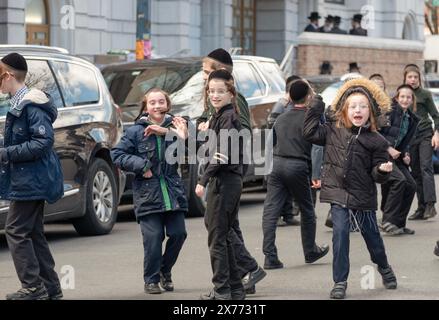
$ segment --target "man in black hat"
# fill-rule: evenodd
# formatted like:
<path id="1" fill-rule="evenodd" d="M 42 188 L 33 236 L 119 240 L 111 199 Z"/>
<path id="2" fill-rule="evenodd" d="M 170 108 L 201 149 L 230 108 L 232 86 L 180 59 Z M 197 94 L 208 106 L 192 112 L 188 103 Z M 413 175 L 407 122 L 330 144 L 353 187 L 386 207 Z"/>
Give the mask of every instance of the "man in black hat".
<path id="1" fill-rule="evenodd" d="M 255 259 L 251 255 L 245 246 L 244 239 L 239 224 L 238 215 L 232 227 L 232 231 L 230 235 L 235 254 L 236 261 L 242 277 L 244 288 L 247 294 L 253 294 L 256 292 L 255 285 L 266 276 L 266 272 L 260 267 Z M 211 72 L 223 69 L 231 73 L 233 72 L 233 61 L 229 53 L 222 48 L 218 48 L 209 53 L 203 60 L 202 66 L 203 72 L 203 78 L 206 82 Z M 240 121 L 244 130 L 248 130 L 250 138 L 252 132 L 250 118 L 250 113 L 247 101 L 243 95 L 237 92 L 236 100 L 239 110 Z M 213 106 L 209 104 L 208 109 L 197 120 L 197 129 L 201 131 L 207 130 L 211 116 L 216 113 Z M 247 172 L 248 166 L 246 163 L 243 167 L 244 174 Z"/>
<path id="2" fill-rule="evenodd" d="M 311 12 L 311 15 L 307 18 L 310 20 L 310 24 L 303 30 L 306 32 L 318 32 L 319 26 L 319 20 L 321 17 L 318 12 Z"/>
<path id="3" fill-rule="evenodd" d="M 53 149 L 54 137 L 53 123 L 57 116 L 57 109 L 53 104 L 51 98 L 41 91 L 34 89 L 29 90 L 25 84 L 25 80 L 28 69 L 26 61 L 19 53 L 11 53 L 1 59 L 0 66 L 0 92 L 10 95 L 10 109 L 6 116 L 4 135 L 4 144 L 0 149 L 0 199 L 10 200 L 5 229 L 6 237 L 18 277 L 23 287 L 16 292 L 6 296 L 6 300 L 34 300 L 61 299 L 62 293 L 59 278 L 54 269 L 55 264 L 44 234 L 43 219 L 45 202 L 54 203 L 63 196 L 63 177 L 59 160 Z"/>
<path id="4" fill-rule="evenodd" d="M 332 31 L 334 19 L 332 15 L 328 15 L 325 19 L 324 25 L 322 27 L 318 28 L 318 31 L 322 33 L 328 33 Z"/>
<path id="5" fill-rule="evenodd" d="M 360 14 L 355 14 L 352 19 L 352 28 L 349 33 L 351 35 L 363 36 L 367 36 L 368 35 L 367 30 L 362 28 L 361 24 L 363 16 Z"/>
<path id="6" fill-rule="evenodd" d="M 273 168 L 267 180 L 267 192 L 265 201 L 262 221 L 263 231 L 263 252 L 265 256 L 264 269 L 276 269 L 283 268 L 283 264 L 279 259 L 275 241 L 277 220 L 284 204 L 287 200 L 293 198 L 297 200 L 300 208 L 302 245 L 306 263 L 313 263 L 327 254 L 330 246 L 325 245 L 319 246 L 315 243 L 316 231 L 316 221 L 310 185 L 311 157 L 312 144 L 303 139 L 303 122 L 308 103 L 314 94 L 308 83 L 303 80 L 296 80 L 291 85 L 289 93 L 293 106 L 291 110 L 283 113 L 277 119 L 273 128 Z"/>
<path id="7" fill-rule="evenodd" d="M 347 34 L 347 31 L 342 29 L 340 29 L 341 19 L 341 17 L 339 16 L 335 16 L 333 21 L 333 25 L 334 25 L 330 33 L 337 34 Z"/>
<path id="8" fill-rule="evenodd" d="M 360 68 L 357 63 L 358 62 L 353 62 L 349 63 L 349 68 L 348 72 L 351 73 L 356 73 L 361 74 Z"/>

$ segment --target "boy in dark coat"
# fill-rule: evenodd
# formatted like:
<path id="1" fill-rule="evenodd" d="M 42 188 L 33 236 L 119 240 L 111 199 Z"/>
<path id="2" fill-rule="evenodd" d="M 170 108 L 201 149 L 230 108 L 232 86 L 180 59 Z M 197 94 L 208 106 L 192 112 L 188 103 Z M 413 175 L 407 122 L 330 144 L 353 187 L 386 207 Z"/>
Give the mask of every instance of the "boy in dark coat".
<path id="1" fill-rule="evenodd" d="M 15 293 L 6 295 L 7 300 L 35 300 L 60 299 L 62 295 L 59 279 L 54 269 L 55 263 L 44 235 L 43 219 L 45 202 L 54 203 L 63 196 L 63 177 L 60 162 L 53 148 L 54 140 L 54 132 L 52 124 L 57 119 L 57 111 L 48 95 L 36 89 L 29 90 L 24 82 L 27 72 L 27 62 L 19 53 L 11 53 L 3 58 L 0 63 L 0 91 L 11 95 L 11 107 L 6 116 L 4 136 L 4 145 L 0 150 L 1 175 L 0 180 L 0 199 L 11 200 L 7 216 L 5 232 L 7 241 L 22 288 Z"/>

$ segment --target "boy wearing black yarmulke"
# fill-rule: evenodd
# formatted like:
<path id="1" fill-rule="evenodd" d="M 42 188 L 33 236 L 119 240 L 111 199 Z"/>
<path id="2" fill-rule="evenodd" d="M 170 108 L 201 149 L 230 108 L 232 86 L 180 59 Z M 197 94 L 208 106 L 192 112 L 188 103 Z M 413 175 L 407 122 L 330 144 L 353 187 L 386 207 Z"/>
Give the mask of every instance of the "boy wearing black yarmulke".
<path id="1" fill-rule="evenodd" d="M 310 186 L 311 151 L 312 145 L 303 138 L 303 122 L 308 103 L 314 94 L 306 81 L 296 80 L 291 85 L 289 93 L 294 106 L 291 110 L 280 115 L 274 125 L 273 130 L 273 169 L 268 177 L 267 186 L 267 192 L 262 221 L 264 238 L 263 239 L 263 252 L 265 256 L 264 269 L 271 269 L 283 268 L 283 263 L 279 260 L 275 242 L 276 224 L 283 205 L 287 199 L 297 199 L 301 214 L 301 228 L 302 244 L 306 263 L 313 263 L 328 253 L 329 249 L 327 245 L 318 246 L 315 242 L 316 230 L 316 222 Z"/>

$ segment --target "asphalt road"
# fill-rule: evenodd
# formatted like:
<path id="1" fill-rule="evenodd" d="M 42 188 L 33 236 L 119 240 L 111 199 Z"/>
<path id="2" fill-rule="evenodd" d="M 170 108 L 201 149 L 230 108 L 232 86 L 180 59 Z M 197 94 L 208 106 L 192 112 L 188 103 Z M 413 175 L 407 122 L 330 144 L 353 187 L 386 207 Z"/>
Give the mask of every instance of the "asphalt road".
<path id="1" fill-rule="evenodd" d="M 111 235 L 96 237 L 79 237 L 70 224 L 51 224 L 46 226 L 46 234 L 57 264 L 57 268 L 64 287 L 65 299 L 146 299 L 175 300 L 198 299 L 199 295 L 211 289 L 211 272 L 207 244 L 207 233 L 204 227 L 202 218 L 191 218 L 186 220 L 188 233 L 188 237 L 172 274 L 176 291 L 159 295 L 151 295 L 143 293 L 143 250 L 139 227 L 133 218 L 130 206 L 120 207 L 120 217 Z M 398 281 L 398 289 L 390 291 L 383 288 L 379 274 L 368 267 L 372 265 L 364 242 L 359 233 L 351 233 L 351 248 L 350 253 L 351 265 L 347 299 L 439 299 L 439 258 L 433 255 L 434 245 L 439 238 L 438 217 L 432 220 L 415 222 L 409 222 L 408 227 L 415 229 L 417 234 L 396 237 L 384 236 L 388 258 L 395 271 Z M 328 299 L 332 284 L 331 253 L 313 265 L 305 265 L 300 238 L 300 227 L 278 227 L 277 242 L 280 259 L 284 262 L 285 268 L 277 270 L 267 270 L 267 276 L 257 286 L 257 294 L 248 296 L 249 300 L 266 299 L 292 300 L 299 299 Z M 240 220 L 247 247 L 259 263 L 263 264 L 261 219 L 265 194 L 261 192 L 243 193 L 240 214 Z M 0 299 L 4 299 L 5 295 L 18 289 L 19 285 L 6 243 L 4 232 L 0 232 Z M 323 225 L 329 205 L 317 203 L 317 243 L 331 243 L 332 231 Z"/>

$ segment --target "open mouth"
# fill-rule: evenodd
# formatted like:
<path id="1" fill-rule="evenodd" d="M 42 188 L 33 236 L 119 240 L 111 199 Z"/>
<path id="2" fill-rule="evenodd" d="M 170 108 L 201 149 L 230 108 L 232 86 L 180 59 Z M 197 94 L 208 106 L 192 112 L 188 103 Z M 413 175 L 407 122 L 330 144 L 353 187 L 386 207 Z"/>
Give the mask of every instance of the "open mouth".
<path id="1" fill-rule="evenodd" d="M 354 116 L 354 120 L 357 121 L 362 121 L 363 119 L 363 117 L 361 116 Z"/>

